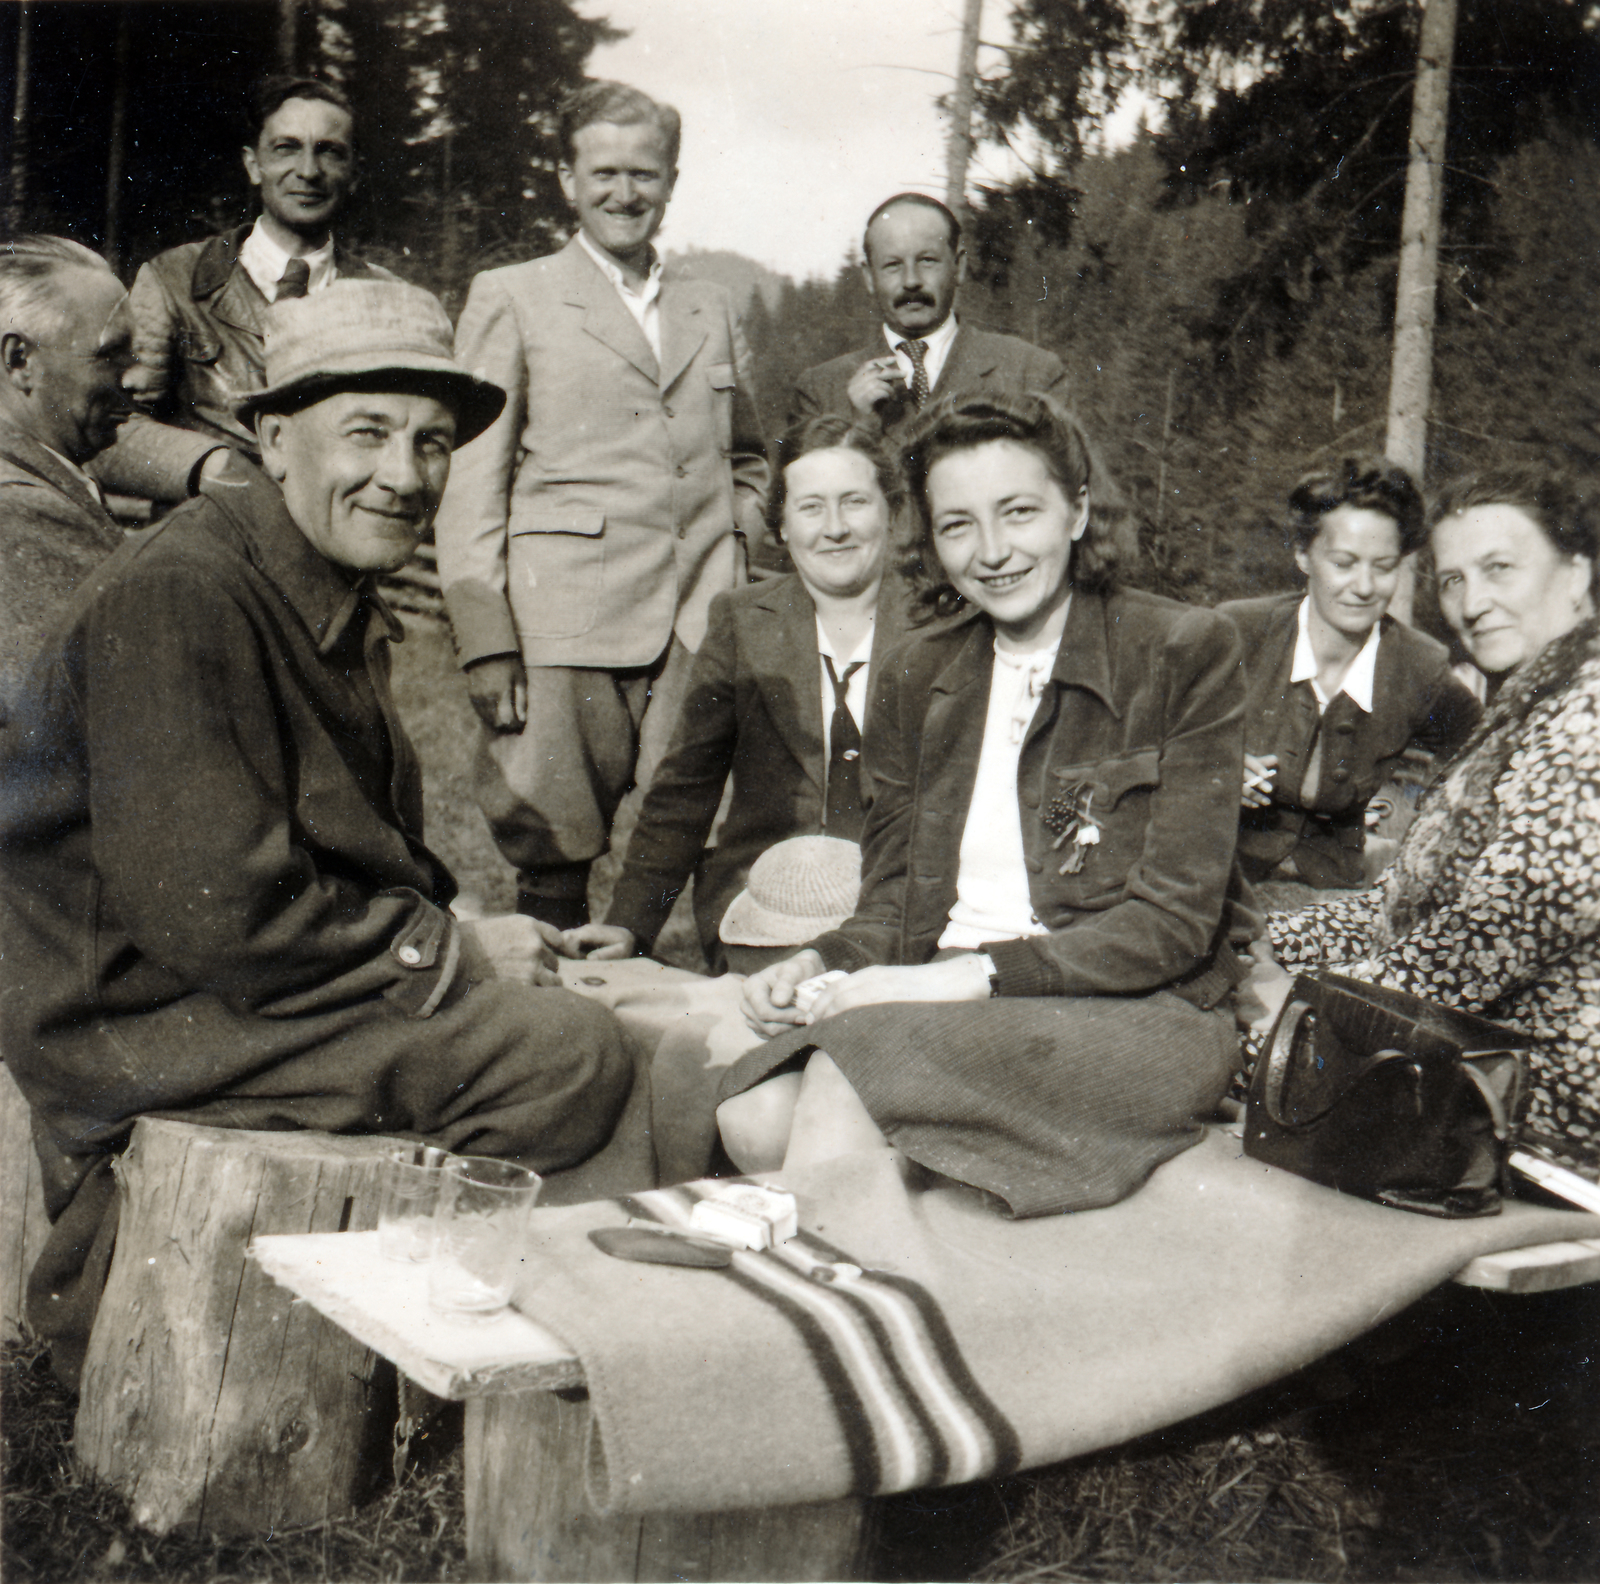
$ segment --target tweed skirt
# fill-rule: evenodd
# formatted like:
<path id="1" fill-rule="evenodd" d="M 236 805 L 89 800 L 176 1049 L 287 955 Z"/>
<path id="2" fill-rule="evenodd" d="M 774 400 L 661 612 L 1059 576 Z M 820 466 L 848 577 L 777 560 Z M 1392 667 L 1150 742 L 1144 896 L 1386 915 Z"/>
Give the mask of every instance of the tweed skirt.
<path id="1" fill-rule="evenodd" d="M 1159 1165 L 1199 1142 L 1237 1062 L 1237 1040 L 1231 1010 L 1202 1011 L 1168 991 L 1141 997 L 1004 998 L 972 1003 L 896 1003 L 864 1007 L 775 1037 L 746 1054 L 723 1077 L 720 1100 L 746 1091 L 816 1049 L 827 1053 L 847 1076 L 880 1129 L 904 1154 L 938 1173 L 995 1194 L 1016 1218 L 1102 1207 L 1126 1198 Z"/>

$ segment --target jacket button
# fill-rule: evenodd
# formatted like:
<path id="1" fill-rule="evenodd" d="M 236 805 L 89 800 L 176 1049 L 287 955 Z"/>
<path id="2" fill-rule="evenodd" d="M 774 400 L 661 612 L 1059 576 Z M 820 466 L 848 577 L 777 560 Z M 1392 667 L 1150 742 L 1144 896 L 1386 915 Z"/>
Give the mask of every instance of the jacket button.
<path id="1" fill-rule="evenodd" d="M 1038 792 L 1030 787 L 1020 792 L 1020 800 L 1023 806 L 1030 809 L 1034 809 L 1038 807 L 1040 800 Z"/>
<path id="2" fill-rule="evenodd" d="M 1041 873 L 1043 868 L 1043 864 L 1041 860 L 1036 857 L 1029 856 L 1026 861 L 1026 866 L 1029 872 L 1035 874 Z"/>
<path id="3" fill-rule="evenodd" d="M 1336 732 L 1345 735 L 1352 735 L 1355 729 L 1355 723 L 1350 721 L 1341 721 L 1336 724 L 1335 728 Z"/>
<path id="4" fill-rule="evenodd" d="M 663 403 L 663 413 L 669 419 L 675 417 L 675 412 L 671 404 Z"/>
<path id="5" fill-rule="evenodd" d="M 396 955 L 401 962 L 407 966 L 416 966 L 422 961 L 422 954 L 418 948 L 408 944 L 399 948 Z"/>
<path id="6" fill-rule="evenodd" d="M 686 476 L 687 470 L 686 466 L 680 463 L 676 466 L 675 471 L 677 477 L 682 478 Z"/>
<path id="7" fill-rule="evenodd" d="M 1331 779 L 1336 783 L 1342 783 L 1347 782 L 1350 778 L 1350 771 L 1342 766 L 1341 766 L 1334 769 L 1331 774 Z"/>

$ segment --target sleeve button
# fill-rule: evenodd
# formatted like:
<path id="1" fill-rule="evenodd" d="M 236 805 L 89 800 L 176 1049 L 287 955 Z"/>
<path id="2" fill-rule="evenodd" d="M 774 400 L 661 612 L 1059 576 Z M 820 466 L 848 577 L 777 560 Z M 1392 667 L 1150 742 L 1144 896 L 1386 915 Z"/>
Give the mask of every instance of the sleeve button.
<path id="1" fill-rule="evenodd" d="M 398 948 L 397 955 L 402 963 L 408 966 L 416 966 L 422 961 L 422 954 L 418 948 L 412 945 L 406 945 Z"/>

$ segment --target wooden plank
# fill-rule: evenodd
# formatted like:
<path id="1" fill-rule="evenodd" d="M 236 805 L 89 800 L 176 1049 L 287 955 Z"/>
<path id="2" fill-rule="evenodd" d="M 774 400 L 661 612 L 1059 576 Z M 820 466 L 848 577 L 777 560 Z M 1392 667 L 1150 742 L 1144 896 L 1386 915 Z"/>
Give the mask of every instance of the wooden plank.
<path id="1" fill-rule="evenodd" d="M 1600 1281 L 1600 1239 L 1537 1245 L 1485 1255 L 1474 1260 L 1453 1278 L 1456 1284 L 1511 1293 L 1531 1293 L 1553 1291 Z"/>
<path id="2" fill-rule="evenodd" d="M 267 1274 L 437 1395 L 458 1401 L 490 1394 L 577 1387 L 584 1383 L 582 1367 L 570 1349 L 542 1327 L 513 1310 L 477 1322 L 441 1315 L 428 1304 L 424 1269 L 384 1259 L 378 1252 L 376 1232 L 255 1237 L 248 1254 Z"/>
<path id="3" fill-rule="evenodd" d="M 24 1310 L 27 1278 L 49 1234 L 39 1162 L 32 1142 L 30 1110 L 4 1062 L 0 1062 L 0 1209 L 0 1333 L 10 1338 L 26 1330 Z"/>

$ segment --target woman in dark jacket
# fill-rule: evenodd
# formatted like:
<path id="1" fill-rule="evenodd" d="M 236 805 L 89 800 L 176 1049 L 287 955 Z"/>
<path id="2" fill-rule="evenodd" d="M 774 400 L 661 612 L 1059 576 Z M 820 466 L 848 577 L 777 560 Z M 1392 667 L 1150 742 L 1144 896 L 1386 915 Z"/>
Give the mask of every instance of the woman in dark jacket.
<path id="1" fill-rule="evenodd" d="M 1248 689 L 1245 764 L 1239 844 L 1240 866 L 1249 881 L 1294 880 L 1318 888 L 1362 886 L 1366 807 L 1411 747 L 1446 758 L 1463 742 L 1480 714 L 1476 698 L 1452 673 L 1444 645 L 1385 614 L 1398 586 L 1403 557 L 1423 545 L 1423 502 L 1409 473 L 1378 455 L 1352 455 L 1302 477 L 1289 497 L 1289 527 L 1307 590 L 1238 601 L 1218 607 L 1240 630 Z"/>
<path id="2" fill-rule="evenodd" d="M 858 741 L 874 666 L 902 631 L 904 603 L 897 588 L 880 597 L 905 494 L 899 471 L 880 438 L 836 415 L 822 415 L 793 428 L 779 446 L 780 465 L 768 508 L 769 527 L 789 551 L 797 572 L 717 596 L 669 747 L 644 802 L 604 924 L 585 925 L 569 935 L 570 950 L 600 959 L 649 950 L 691 874 L 695 873 L 695 916 L 702 944 L 714 973 L 728 966 L 718 926 L 757 857 L 791 836 L 822 834 L 858 841 L 862 820 Z M 730 775 L 729 807 L 713 850 L 705 846 Z M 849 722 L 840 717 L 828 665 L 844 693 Z"/>
<path id="3" fill-rule="evenodd" d="M 1155 1165 L 1195 1143 L 1234 1062 L 1229 892 L 1242 750 L 1243 685 L 1234 630 L 1215 613 L 1116 587 L 1127 526 L 1076 422 L 1043 397 L 958 399 L 935 410 L 906 442 L 907 471 L 921 518 L 921 564 L 935 604 L 955 614 L 927 625 L 887 658 L 876 691 L 861 899 L 854 919 L 746 983 L 745 1016 L 771 1039 L 728 1072 L 718 1119 L 731 1156 L 745 1170 L 779 1165 L 792 1133 L 811 1159 L 885 1137 L 923 1167 L 997 1193 L 1018 1216 L 1107 1204 L 1130 1193 Z M 801 984 L 828 969 L 846 974 L 818 991 Z"/>

